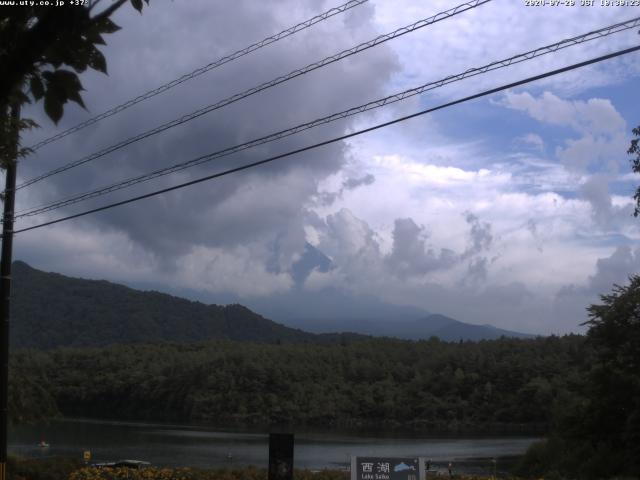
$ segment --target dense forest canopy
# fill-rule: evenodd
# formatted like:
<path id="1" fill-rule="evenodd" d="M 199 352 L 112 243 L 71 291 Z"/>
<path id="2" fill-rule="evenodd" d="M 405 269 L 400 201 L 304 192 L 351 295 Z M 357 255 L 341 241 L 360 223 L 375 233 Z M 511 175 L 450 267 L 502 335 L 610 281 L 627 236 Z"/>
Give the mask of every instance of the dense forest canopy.
<path id="1" fill-rule="evenodd" d="M 164 342 L 191 343 L 217 339 L 273 343 L 333 343 L 345 337 L 349 340 L 368 337 L 355 333 L 331 333 L 315 334 L 290 326 L 286 326 L 264 317 L 241 305 L 210 305 L 154 291 L 142 291 L 106 281 L 89 280 L 40 271 L 20 261 L 15 261 L 13 267 L 11 347 L 17 348 L 52 349 L 62 347 L 104 346 L 113 344 L 156 343 Z M 370 333 L 375 336 L 388 336 L 410 339 L 427 339 L 433 336 L 446 340 L 471 340 L 496 339 L 502 336 L 528 338 L 533 336 L 508 331 L 485 325 L 467 324 L 441 315 L 431 314 L 415 309 L 415 318 L 398 316 L 398 310 L 390 309 L 385 315 L 385 320 L 369 323 L 366 317 L 359 321 L 341 319 L 319 320 L 323 325 L 331 325 L 331 329 L 322 331 Z M 315 314 L 311 304 L 307 311 L 308 318 Z"/>
<path id="2" fill-rule="evenodd" d="M 48 405 L 55 405 L 63 415 L 129 419 L 197 421 L 218 424 L 291 424 L 404 427 L 424 431 L 546 431 L 557 403 L 563 403 L 573 383 L 581 383 L 591 355 L 581 335 L 527 340 L 503 339 L 494 341 L 445 343 L 435 339 L 416 342 L 386 339 L 319 345 L 252 344 L 225 341 L 191 345 L 135 345 L 88 349 L 61 349 L 48 352 L 20 351 L 12 356 L 13 387 L 16 391 L 36 384 L 48 392 Z M 30 405 L 13 403 L 14 417 L 28 418 L 28 412 L 17 413 Z"/>
<path id="3" fill-rule="evenodd" d="M 213 339 L 261 342 L 335 342 L 337 337 L 330 335 L 316 335 L 275 323 L 240 305 L 208 305 L 153 291 L 141 291 L 105 281 L 87 280 L 40 271 L 16 260 L 13 265 L 14 283 L 12 290 L 12 311 L 11 348 L 51 349 L 61 347 L 103 346 L 113 344 L 174 342 L 189 343 Z"/>

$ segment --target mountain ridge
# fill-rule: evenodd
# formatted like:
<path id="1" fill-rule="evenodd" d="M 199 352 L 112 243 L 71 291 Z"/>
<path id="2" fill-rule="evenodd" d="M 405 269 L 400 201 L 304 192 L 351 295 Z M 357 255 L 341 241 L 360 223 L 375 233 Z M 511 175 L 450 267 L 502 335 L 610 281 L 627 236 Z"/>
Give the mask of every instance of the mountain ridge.
<path id="1" fill-rule="evenodd" d="M 307 319 L 297 323 L 287 320 L 275 322 L 239 304 L 219 305 L 203 303 L 156 291 L 142 291 L 105 280 L 88 280 L 38 270 L 21 261 L 14 261 L 13 276 L 11 345 L 15 348 L 51 349 L 61 347 L 104 346 L 114 344 L 153 343 L 192 343 L 220 339 L 264 343 L 309 343 L 320 344 L 357 341 L 373 335 L 415 340 L 436 336 L 446 341 L 492 339 L 507 336 L 524 338 L 532 336 L 485 326 L 467 324 L 439 314 L 429 314 L 424 318 L 412 320 L 402 315 L 370 322 L 336 318 L 313 322 Z M 406 307 L 398 307 L 398 312 L 406 312 Z"/>
<path id="2" fill-rule="evenodd" d="M 502 329 L 489 325 L 476 325 L 467 323 L 439 314 L 431 314 L 417 319 L 398 319 L 393 322 L 367 319 L 315 318 L 298 319 L 290 321 L 283 321 L 283 324 L 290 326 L 296 325 L 303 330 L 319 334 L 331 331 L 335 332 L 348 331 L 342 325 L 347 325 L 349 331 L 360 334 L 381 337 L 389 337 L 410 340 L 428 339 L 434 336 L 446 341 L 472 340 L 472 341 L 497 339 L 501 337 L 522 338 L 534 338 L 534 335 Z"/>
<path id="3" fill-rule="evenodd" d="M 13 265 L 13 276 L 11 345 L 16 348 L 50 349 L 60 347 L 104 346 L 112 344 L 172 342 L 177 343 L 188 343 L 216 339 L 222 339 L 271 343 L 283 342 L 288 343 L 321 342 L 327 338 L 284 326 L 263 317 L 238 304 L 222 306 L 205 304 L 154 291 L 143 292 L 103 280 L 86 280 L 41 271 L 17 260 Z"/>

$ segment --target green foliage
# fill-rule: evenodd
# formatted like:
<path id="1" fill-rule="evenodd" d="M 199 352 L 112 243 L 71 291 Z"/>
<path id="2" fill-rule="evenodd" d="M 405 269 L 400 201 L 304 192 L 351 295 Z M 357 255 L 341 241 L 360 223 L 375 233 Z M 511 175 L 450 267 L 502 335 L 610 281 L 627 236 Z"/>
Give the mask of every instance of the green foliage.
<path id="1" fill-rule="evenodd" d="M 580 378 L 588 365 L 590 354 L 582 336 L 568 336 L 527 340 L 505 339 L 493 341 L 450 343 L 434 340 L 415 342 L 386 339 L 362 341 L 345 345 L 281 344 L 259 344 L 224 341 L 187 345 L 124 345 L 101 348 L 63 349 L 40 353 L 42 376 L 59 409 L 66 416 L 173 421 L 193 421 L 219 424 L 283 424 L 416 429 L 422 431 L 471 431 L 520 432 L 543 431 L 548 428 L 553 407 L 566 393 L 565 374 Z M 17 351 L 12 356 L 12 366 L 32 362 L 31 353 Z"/>
<path id="2" fill-rule="evenodd" d="M 613 460 L 612 465 L 613 471 L 621 473 L 640 472 L 640 276 L 633 276 L 627 286 L 615 286 L 611 294 L 601 296 L 602 304 L 590 306 L 588 310 L 590 315 L 588 339 L 595 346 L 596 358 L 592 368 L 587 393 L 589 404 L 586 412 L 585 433 L 596 454 Z"/>
<path id="3" fill-rule="evenodd" d="M 17 123 L 11 119 L 10 110 L 31 102 L 44 99 L 44 111 L 57 124 L 63 115 L 65 103 L 72 101 L 85 108 L 80 92 L 84 89 L 77 75 L 89 68 L 107 74 L 106 59 L 96 46 L 106 44 L 103 37 L 120 29 L 108 18 L 127 0 L 117 0 L 95 15 L 93 11 L 99 0 L 90 5 L 71 8 L 55 8 L 37 5 L 4 6 L 0 11 L 0 88 L 0 167 L 5 168 L 8 162 L 14 162 L 16 149 L 19 157 L 28 154 L 28 150 L 18 148 L 19 134 L 22 130 L 34 127 L 35 123 Z M 136 10 L 141 11 L 143 4 L 142 0 L 129 0 Z"/>
<path id="4" fill-rule="evenodd" d="M 49 358 L 36 352 L 24 352 L 20 362 L 12 362 L 10 371 L 8 395 L 8 417 L 13 423 L 26 424 L 47 421 L 60 415 L 55 400 L 51 394 L 51 387 L 45 373 L 45 363 Z"/>
<path id="5" fill-rule="evenodd" d="M 588 309 L 589 314 L 587 344 L 593 353 L 583 381 L 573 381 L 567 377 L 567 388 L 554 410 L 552 435 L 548 442 L 532 447 L 524 459 L 523 470 L 538 474 L 554 471 L 569 477 L 592 478 L 608 478 L 618 475 L 638 475 L 640 467 L 640 276 L 633 276 L 628 286 L 615 286 L 611 294 L 601 296 L 601 304 L 591 305 Z"/>
<path id="6" fill-rule="evenodd" d="M 0 118 L 0 168 L 6 168 L 7 165 L 17 159 L 23 158 L 31 153 L 31 149 L 18 146 L 15 142 L 12 142 L 7 139 L 18 139 L 18 144 L 21 132 L 37 127 L 37 123 L 29 119 L 14 119 L 9 116 L 6 118 Z"/>
<path id="7" fill-rule="evenodd" d="M 632 160 L 632 169 L 634 173 L 640 173 L 640 125 L 632 130 L 633 135 L 637 138 L 632 139 L 628 150 L 628 154 L 637 156 Z M 637 217 L 640 215 L 640 187 L 638 187 L 634 195 L 634 200 L 636 201 L 636 205 L 634 211 L 634 216 Z"/>
<path id="8" fill-rule="evenodd" d="M 194 342 L 210 339 L 225 339 L 274 343 L 310 342 L 318 343 L 357 338 L 353 335 L 315 335 L 283 326 L 268 320 L 240 305 L 218 306 L 199 303 L 156 292 L 143 292 L 107 282 L 76 279 L 33 269 L 22 262 L 14 262 L 13 269 L 11 346 L 15 348 L 49 349 L 64 346 L 99 346 L 117 343 Z"/>

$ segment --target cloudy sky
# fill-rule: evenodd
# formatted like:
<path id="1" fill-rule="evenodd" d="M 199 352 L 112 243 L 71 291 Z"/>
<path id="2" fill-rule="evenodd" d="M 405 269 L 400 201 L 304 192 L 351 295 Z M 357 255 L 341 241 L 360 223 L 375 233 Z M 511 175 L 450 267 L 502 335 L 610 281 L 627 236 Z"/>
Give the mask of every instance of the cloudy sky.
<path id="1" fill-rule="evenodd" d="M 252 306 L 289 301 L 292 316 L 314 316 L 295 298 L 354 298 L 417 307 L 468 322 L 542 334 L 581 331 L 587 305 L 640 269 L 640 220 L 634 218 L 632 195 L 640 179 L 631 172 L 627 151 L 633 127 L 640 124 L 637 96 L 640 55 L 634 54 L 493 95 L 246 171 L 115 209 L 17 235 L 14 256 L 39 269 L 154 288 L 211 302 L 229 299 Z M 406 35 L 233 104 L 103 158 L 17 192 L 18 210 L 98 187 L 243 142 L 438 79 L 640 15 L 640 9 L 631 7 L 526 7 L 524 1 L 498 0 Z M 88 112 L 71 105 L 57 127 L 43 116 L 41 104 L 26 111 L 43 127 L 23 139 L 27 145 L 330 8 L 341 1 L 152 1 L 140 16 L 128 5 L 114 19 L 123 29 L 106 40 L 109 76 L 88 72 L 82 76 Z M 215 70 L 42 149 L 19 165 L 19 182 L 370 39 L 457 5 L 456 1 L 373 0 Z M 481 76 L 477 76 L 350 119 L 337 122 L 101 198 L 19 222 L 19 228 L 295 149 L 558 67 L 638 44 L 636 28 Z"/>

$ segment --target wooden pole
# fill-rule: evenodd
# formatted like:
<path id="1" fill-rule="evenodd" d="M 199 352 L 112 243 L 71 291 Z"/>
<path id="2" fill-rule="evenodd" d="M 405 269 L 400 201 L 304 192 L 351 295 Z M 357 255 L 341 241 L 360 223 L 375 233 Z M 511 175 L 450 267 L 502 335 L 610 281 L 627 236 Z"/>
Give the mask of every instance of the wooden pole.
<path id="1" fill-rule="evenodd" d="M 19 107 L 11 107 L 11 120 L 14 124 L 15 132 L 13 159 L 6 164 L 6 173 L 3 222 L 2 233 L 0 275 L 0 347 L 1 351 L 0 382 L 0 480 L 6 480 L 7 476 L 6 467 L 7 457 L 8 431 L 8 378 L 10 314 L 11 278 L 15 192 L 19 135 L 18 125 L 20 112 Z"/>

